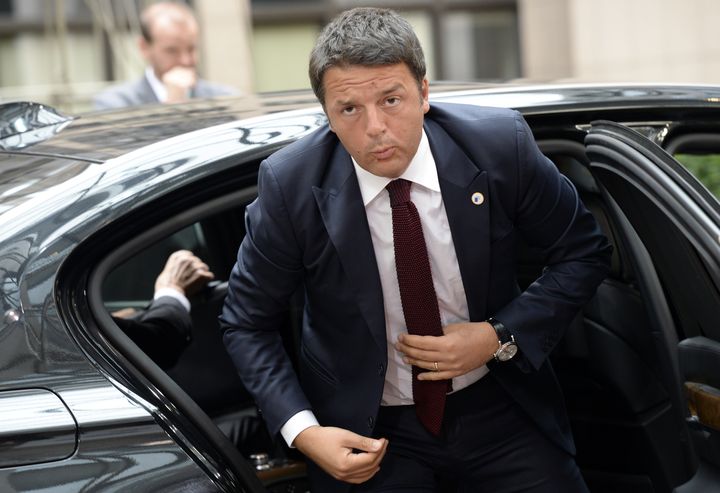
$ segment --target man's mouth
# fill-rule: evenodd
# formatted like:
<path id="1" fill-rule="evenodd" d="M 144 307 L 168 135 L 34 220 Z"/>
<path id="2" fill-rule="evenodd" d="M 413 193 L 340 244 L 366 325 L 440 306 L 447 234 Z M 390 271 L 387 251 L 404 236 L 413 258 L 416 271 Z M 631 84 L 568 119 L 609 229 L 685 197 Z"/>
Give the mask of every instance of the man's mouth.
<path id="1" fill-rule="evenodd" d="M 387 147 L 372 152 L 372 155 L 378 160 L 384 160 L 389 158 L 393 155 L 394 151 L 394 147 Z"/>

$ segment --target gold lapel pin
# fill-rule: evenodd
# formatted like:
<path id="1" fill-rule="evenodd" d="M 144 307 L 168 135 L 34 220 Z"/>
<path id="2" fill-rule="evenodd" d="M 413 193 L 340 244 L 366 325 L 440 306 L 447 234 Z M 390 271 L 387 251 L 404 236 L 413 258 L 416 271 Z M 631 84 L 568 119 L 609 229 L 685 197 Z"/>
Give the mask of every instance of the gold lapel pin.
<path id="1" fill-rule="evenodd" d="M 485 198 L 483 194 L 479 192 L 474 192 L 471 196 L 471 200 L 473 204 L 478 205 L 480 205 L 484 203 Z"/>

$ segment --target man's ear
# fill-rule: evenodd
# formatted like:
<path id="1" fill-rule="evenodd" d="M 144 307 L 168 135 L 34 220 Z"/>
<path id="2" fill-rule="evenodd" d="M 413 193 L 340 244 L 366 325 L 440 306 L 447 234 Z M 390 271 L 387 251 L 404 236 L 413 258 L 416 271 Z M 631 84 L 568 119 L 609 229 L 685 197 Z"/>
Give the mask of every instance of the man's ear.
<path id="1" fill-rule="evenodd" d="M 424 78 L 422 82 L 421 87 L 422 105 L 423 113 L 427 113 L 430 107 L 429 102 L 429 83 L 427 78 Z"/>

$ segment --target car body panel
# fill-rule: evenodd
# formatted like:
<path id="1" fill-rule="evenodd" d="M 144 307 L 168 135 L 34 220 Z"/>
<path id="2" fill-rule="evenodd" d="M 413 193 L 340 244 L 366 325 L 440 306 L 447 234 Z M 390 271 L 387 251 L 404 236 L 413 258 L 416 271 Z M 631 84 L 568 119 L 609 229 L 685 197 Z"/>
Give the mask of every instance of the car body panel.
<path id="1" fill-rule="evenodd" d="M 23 460 L 42 464 L 0 470 L 0 479 L 5 472 L 8 491 L 25 491 L 34 483 L 28 478 L 38 478 L 37 488 L 47 481 L 51 483 L 67 481 L 67 492 L 83 489 L 74 475 L 91 478 L 87 486 L 114 488 L 116 473 L 131 464 L 155 463 L 166 456 L 161 465 L 137 468 L 137 478 L 155 478 L 159 480 L 132 479 L 139 483 L 132 491 L 171 491 L 188 482 L 205 492 L 216 488 L 183 449 L 156 423 L 152 409 L 137 408 L 140 413 L 135 419 L 124 410 L 101 408 L 109 402 L 107 393 L 117 392 L 117 382 L 108 381 L 65 328 L 57 310 L 53 287 L 60 266 L 74 247 L 113 221 L 195 178 L 197 174 L 212 174 L 223 170 L 215 164 L 225 156 L 245 152 L 251 156 L 255 147 L 280 145 L 318 124 L 318 114 L 299 114 L 268 131 L 265 119 L 248 122 L 246 127 L 227 123 L 223 129 L 203 130 L 153 145 L 101 165 L 62 158 L 44 161 L 35 171 L 37 177 L 44 171 L 48 174 L 35 189 L 13 187 L 6 191 L 3 202 L 9 205 L 0 215 L 3 227 L 0 231 L 4 315 L 0 323 L 1 347 L 20 357 L 0 367 L 0 392 L 40 388 L 52 389 L 68 406 L 69 414 L 78 422 L 78 449 L 58 462 L 46 462 L 49 454 Z M 85 380 L 98 387 L 80 400 L 72 397 Z M 99 408 L 107 420 L 85 419 L 87 406 Z M 143 442 L 163 451 L 152 460 L 145 456 Z M 58 467 L 62 471 L 77 471 L 61 481 Z M 119 399 L 138 398 L 124 389 Z M 123 436 L 112 433 L 123 422 Z M 14 178 L 2 175 L 8 182 Z"/>
<path id="2" fill-rule="evenodd" d="M 0 467 L 11 467 L 65 459 L 74 452 L 77 440 L 77 426 L 72 414 L 57 395 L 45 389 L 25 389 L 0 392 L 0 413 L 3 417 L 0 427 Z"/>
<path id="3" fill-rule="evenodd" d="M 0 370 L 0 398 L 8 392 L 31 392 L 40 389 L 51 390 L 64 405 L 66 410 L 61 414 L 64 423 L 72 419 L 74 427 L 62 429 L 65 434 L 53 447 L 61 446 L 63 451 L 49 452 L 41 447 L 28 448 L 30 442 L 7 444 L 2 452 L 28 465 L 0 467 L 0 491 L 35 491 L 46 487 L 57 491 L 79 491 L 85 489 L 121 490 L 124 483 L 134 484 L 132 491 L 174 491 L 187 482 L 202 486 L 201 491 L 214 491 L 215 487 L 182 448 L 157 423 L 150 408 L 139 403 L 136 396 L 109 380 L 87 358 L 63 324 L 57 310 L 52 290 L 55 274 L 68 249 L 68 237 L 46 238 L 43 233 L 52 227 L 38 221 L 35 231 L 25 228 L 19 232 L 20 237 L 5 239 L 1 256 L 4 316 L 0 323 L 0 338 L 4 362 Z M 59 412 L 54 405 L 43 412 Z M 26 417 L 34 420 L 36 415 L 30 414 Z"/>

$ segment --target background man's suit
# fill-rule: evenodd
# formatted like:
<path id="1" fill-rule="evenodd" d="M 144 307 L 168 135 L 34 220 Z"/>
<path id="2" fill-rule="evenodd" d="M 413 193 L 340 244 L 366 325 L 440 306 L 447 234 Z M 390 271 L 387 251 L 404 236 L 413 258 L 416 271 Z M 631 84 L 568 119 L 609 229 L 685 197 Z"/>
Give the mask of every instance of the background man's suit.
<path id="1" fill-rule="evenodd" d="M 226 345 L 248 390 L 253 394 L 273 435 L 291 416 L 303 409 L 312 409 L 322 425 L 340 427 L 371 436 L 381 401 L 387 355 L 382 293 L 365 212 L 351 158 L 327 126 L 271 156 L 260 166 L 259 199 L 247 208 L 247 233 L 230 279 L 228 298 L 221 317 Z M 556 444 L 574 454 L 574 446 L 558 385 L 546 357 L 580 306 L 589 299 L 607 271 L 609 247 L 589 212 L 581 204 L 573 187 L 538 150 L 525 121 L 514 111 L 433 103 L 424 124 L 435 161 L 472 321 L 482 321 L 493 315 L 513 331 L 523 356 L 514 361 L 493 367 L 487 378 L 495 378 Z M 304 282 L 306 303 L 300 351 L 299 381 L 284 352 L 277 330 L 291 294 Z M 545 252 L 547 269 L 542 277 L 521 295 L 517 286 L 514 247 L 520 236 Z M 310 471 L 322 491 L 343 491 L 349 488 L 314 468 Z M 478 191 L 485 199 L 479 206 L 470 198 Z"/>
<path id="2" fill-rule="evenodd" d="M 192 320 L 186 308 L 177 299 L 167 296 L 162 296 L 152 301 L 147 308 L 128 318 L 113 317 L 116 324 L 154 361 L 162 368 L 166 369 L 173 366 L 191 340 Z"/>
<path id="3" fill-rule="evenodd" d="M 158 99 L 150 84 L 145 76 L 140 79 L 122 84 L 111 86 L 94 97 L 94 108 L 98 110 L 159 103 Z M 237 91 L 229 87 L 217 84 L 201 79 L 197 82 L 191 93 L 191 98 L 207 98 L 237 94 Z"/>

